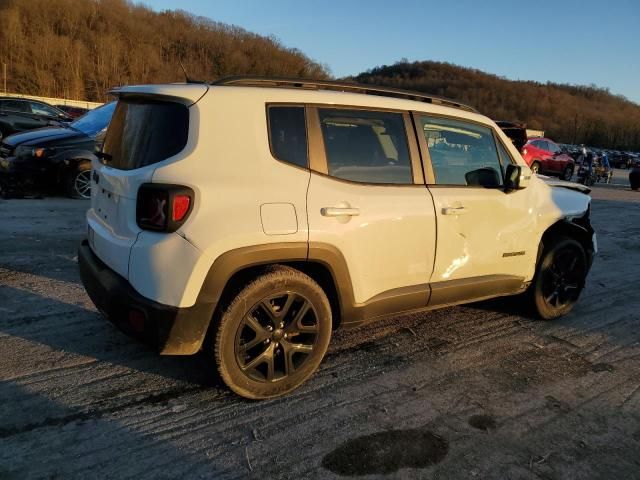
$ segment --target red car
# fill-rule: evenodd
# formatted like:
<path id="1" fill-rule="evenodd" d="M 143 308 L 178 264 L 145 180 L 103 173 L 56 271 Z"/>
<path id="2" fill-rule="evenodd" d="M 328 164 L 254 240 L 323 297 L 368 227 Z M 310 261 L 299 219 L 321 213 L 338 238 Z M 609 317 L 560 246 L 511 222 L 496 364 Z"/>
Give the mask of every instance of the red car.
<path id="1" fill-rule="evenodd" d="M 562 151 L 556 143 L 549 139 L 536 137 L 537 138 L 529 138 L 527 142 L 522 149 L 522 155 L 524 159 L 534 173 L 557 176 L 564 180 L 571 180 L 575 169 L 575 163 L 573 158 Z"/>

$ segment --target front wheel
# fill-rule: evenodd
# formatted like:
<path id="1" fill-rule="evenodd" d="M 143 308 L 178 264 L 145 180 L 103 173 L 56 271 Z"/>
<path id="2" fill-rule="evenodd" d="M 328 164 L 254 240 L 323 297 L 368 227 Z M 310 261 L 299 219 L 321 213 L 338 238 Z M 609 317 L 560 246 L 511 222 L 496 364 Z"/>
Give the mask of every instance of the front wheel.
<path id="1" fill-rule="evenodd" d="M 538 314 L 542 319 L 551 320 L 569 313 L 575 305 L 584 286 L 586 277 L 588 271 L 587 256 L 581 244 L 571 238 L 561 237 L 553 242 L 545 251 L 539 265 L 531 287 L 531 292 L 535 309 Z"/>
<path id="2" fill-rule="evenodd" d="M 312 278 L 297 270 L 283 266 L 275 266 L 267 269 L 244 287 L 222 311 L 217 327 L 214 351 L 217 367 L 221 377 L 228 387 L 240 396 L 252 399 L 265 399 L 283 395 L 297 388 L 315 372 L 327 350 L 332 330 L 332 320 L 330 304 L 322 288 Z"/>
<path id="3" fill-rule="evenodd" d="M 88 199 L 91 197 L 91 166 L 90 162 L 86 161 L 84 162 L 80 162 L 73 167 L 71 169 L 67 176 L 65 188 L 67 193 L 71 198 Z"/>
<path id="4" fill-rule="evenodd" d="M 540 173 L 541 167 L 540 163 L 538 161 L 534 161 L 531 165 L 531 167 L 530 168 L 533 174 L 537 174 Z"/>

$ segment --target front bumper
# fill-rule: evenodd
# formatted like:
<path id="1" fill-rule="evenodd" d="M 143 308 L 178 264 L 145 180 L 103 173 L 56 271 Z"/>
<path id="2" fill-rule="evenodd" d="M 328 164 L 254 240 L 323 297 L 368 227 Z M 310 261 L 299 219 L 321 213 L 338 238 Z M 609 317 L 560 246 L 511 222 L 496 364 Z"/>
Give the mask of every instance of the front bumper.
<path id="1" fill-rule="evenodd" d="M 196 303 L 193 307 L 182 308 L 161 304 L 146 298 L 135 291 L 127 281 L 112 270 L 95 255 L 85 239 L 78 249 L 78 258 L 81 280 L 89 296 L 99 310 L 112 322 L 127 334 L 150 345 L 164 355 L 189 355 L 199 351 L 215 309 L 215 303 Z"/>
<path id="2" fill-rule="evenodd" d="M 22 192 L 25 188 L 29 188 L 33 186 L 47 186 L 58 180 L 57 174 L 50 163 L 42 159 L 29 158 L 19 159 L 15 157 L 0 157 L 0 186 L 9 193 L 14 192 Z"/>
<path id="3" fill-rule="evenodd" d="M 14 175 L 24 176 L 29 175 L 46 174 L 49 170 L 47 159 L 37 159 L 33 157 L 20 158 L 13 156 L 7 157 L 0 157 L 0 173 Z"/>

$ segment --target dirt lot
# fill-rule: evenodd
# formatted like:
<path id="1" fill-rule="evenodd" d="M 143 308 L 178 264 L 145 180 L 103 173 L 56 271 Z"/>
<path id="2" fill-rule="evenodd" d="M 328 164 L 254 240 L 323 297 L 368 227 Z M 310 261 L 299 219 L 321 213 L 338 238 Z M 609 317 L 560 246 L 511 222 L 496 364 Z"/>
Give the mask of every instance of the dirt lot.
<path id="1" fill-rule="evenodd" d="M 78 280 L 75 249 L 83 235 L 85 202 L 57 198 L 2 201 L 0 209 L 0 478 L 332 478 L 369 474 L 371 478 L 458 478 L 569 479 L 573 478 L 640 479 L 640 194 L 618 184 L 594 187 L 593 219 L 601 250 L 590 275 L 588 285 L 574 313 L 558 322 L 546 323 L 520 316 L 516 305 L 492 302 L 386 319 L 358 330 L 337 332 L 320 371 L 297 392 L 276 401 L 252 402 L 238 398 L 216 383 L 205 358 L 161 358 L 119 333 L 95 311 Z"/>

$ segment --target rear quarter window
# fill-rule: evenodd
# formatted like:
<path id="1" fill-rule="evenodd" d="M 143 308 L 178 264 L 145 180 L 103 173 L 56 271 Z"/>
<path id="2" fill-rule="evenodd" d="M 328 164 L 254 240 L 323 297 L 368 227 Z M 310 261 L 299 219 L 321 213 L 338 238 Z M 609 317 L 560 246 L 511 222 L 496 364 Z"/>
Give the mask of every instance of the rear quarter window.
<path id="1" fill-rule="evenodd" d="M 116 109 L 109 125 L 103 148 L 103 161 L 111 167 L 123 170 L 130 170 L 153 164 L 174 156 L 184 149 L 188 140 L 189 118 L 189 112 L 187 106 L 174 102 L 145 100 L 120 99 L 117 104 Z"/>
<path id="2" fill-rule="evenodd" d="M 305 108 L 301 106 L 268 106 L 269 141 L 273 156 L 277 159 L 300 167 L 307 168 L 308 164 L 308 153 L 305 114 Z"/>

